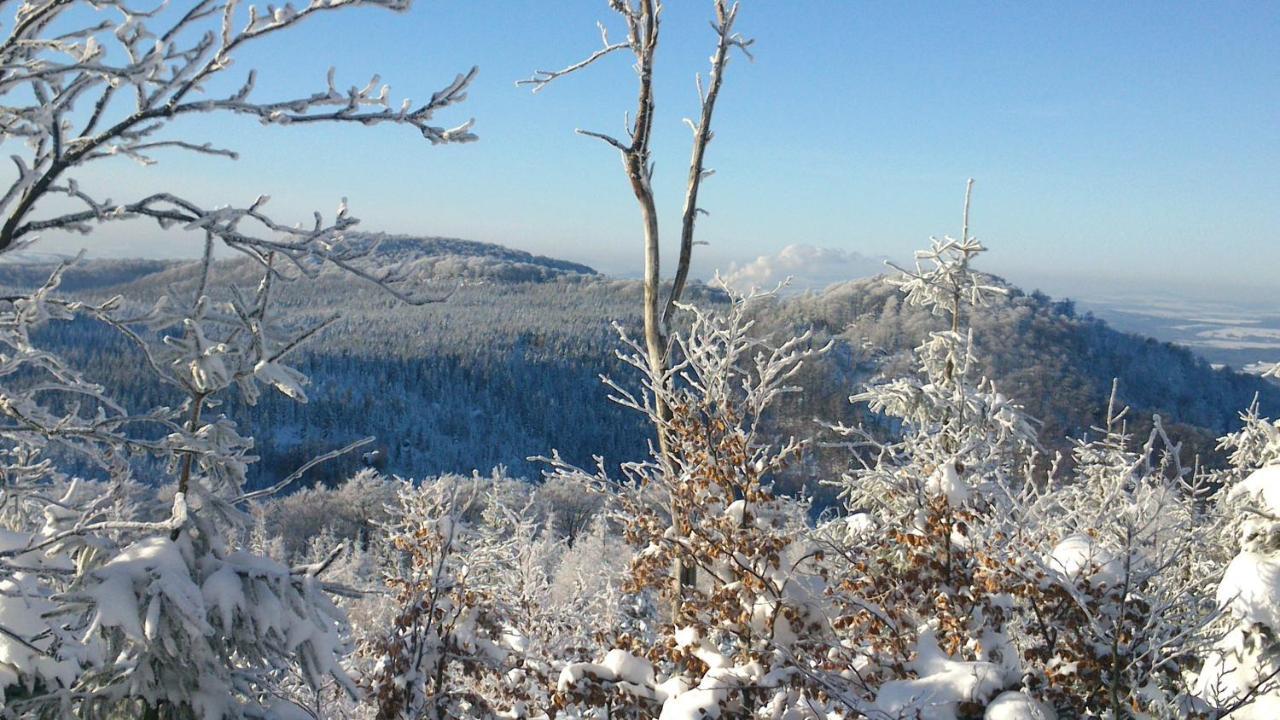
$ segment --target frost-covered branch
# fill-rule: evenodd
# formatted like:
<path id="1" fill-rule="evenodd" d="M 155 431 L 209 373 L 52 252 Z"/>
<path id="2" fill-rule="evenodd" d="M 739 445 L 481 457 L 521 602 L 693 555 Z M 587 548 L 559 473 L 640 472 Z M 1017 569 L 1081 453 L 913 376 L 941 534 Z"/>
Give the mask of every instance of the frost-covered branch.
<path id="1" fill-rule="evenodd" d="M 292 713 L 284 684 L 354 697 L 358 690 L 342 666 L 344 617 L 331 596 L 351 592 L 315 577 L 338 561 L 339 552 L 293 567 L 239 546 L 255 501 L 291 485 L 311 467 L 369 442 L 363 439 L 318 457 L 261 491 L 245 488 L 255 441 L 243 435 L 224 402 L 233 393 L 252 406 L 266 387 L 303 403 L 308 378 L 288 363 L 296 350 L 333 323 L 332 317 L 302 327 L 283 321 L 273 307 L 275 283 L 315 278 L 328 269 L 359 278 L 409 303 L 439 300 L 413 291 L 405 269 L 377 267 L 378 235 L 355 234 L 345 199 L 329 222 L 317 214 L 309 226 L 279 222 L 266 213 L 264 195 L 243 206 L 206 207 L 173 190 L 120 202 L 95 194 L 76 179 L 82 169 L 120 157 L 150 165 L 162 151 L 235 158 L 233 149 L 173 136 L 175 118 L 217 112 L 253 116 L 267 124 L 315 123 L 409 125 L 434 144 L 471 141 L 470 122 L 451 128 L 435 125 L 434 115 L 462 101 L 476 72 L 464 72 L 422 104 L 393 106 L 380 80 L 340 91 L 331 72 L 325 90 L 270 100 L 255 97 L 255 71 L 230 91 L 221 90 L 241 48 L 319 14 L 360 5 L 405 10 L 403 0 L 315 0 L 300 8 L 246 6 L 236 0 L 134 6 L 119 0 L 23 0 L 0 48 L 0 141 L 12 145 L 14 178 L 0 197 L 0 252 L 27 247 L 44 231 L 92 232 L 104 222 L 139 219 L 204 236 L 203 256 L 194 266 L 190 285 L 173 284 L 151 308 L 123 296 L 92 303 L 69 297 L 61 287 L 66 262 L 40 288 L 0 299 L 0 529 L 0 717 L 249 718 Z M 80 368 L 41 347 L 44 326 L 73 321 L 95 323 L 113 332 L 167 395 L 163 405 L 140 411 L 119 402 L 92 379 L 98 368 Z M 215 266 L 216 245 L 242 253 L 257 263 L 262 274 L 255 291 L 221 285 Z"/>
<path id="2" fill-rule="evenodd" d="M 670 363 L 668 338 L 671 316 L 681 300 L 690 269 L 696 216 L 703 211 L 696 205 L 701 182 L 712 173 L 704 167 L 705 150 L 713 136 L 711 129 L 714 110 L 731 52 L 735 48 L 747 53 L 752 42 L 733 31 L 739 5 L 722 0 L 712 0 L 716 19 L 710 24 L 717 36 L 717 45 L 711 61 L 710 88 L 704 91 L 699 77 L 700 122 L 694 127 L 693 147 L 682 215 L 681 249 L 671 290 L 663 298 L 658 211 L 654 192 L 651 142 L 655 113 L 653 77 L 660 34 L 661 0 L 612 0 L 609 5 L 627 27 L 627 41 L 611 44 L 605 25 L 599 24 L 603 48 L 559 71 L 541 71 L 516 84 L 532 86 L 536 93 L 555 80 L 580 71 L 619 50 L 631 50 L 638 82 L 636 108 L 626 127 L 628 142 L 597 131 L 576 130 L 580 134 L 600 140 L 619 151 L 627 178 L 640 210 L 644 250 L 643 305 L 645 356 L 655 381 L 663 381 Z M 670 411 L 660 393 L 655 396 L 659 417 L 669 418 Z M 672 569 L 673 581 L 678 589 L 687 573 L 679 566 Z M 667 455 L 669 442 L 660 427 L 656 436 L 663 455 Z M 673 598 L 673 613 L 678 613 L 682 593 L 677 591 Z"/>
<path id="3" fill-rule="evenodd" d="M 121 156 L 151 165 L 154 151 L 167 150 L 236 158 L 236 152 L 210 144 L 163 136 L 175 119 L 186 115 L 224 112 L 255 117 L 265 124 L 338 123 L 407 125 L 434 144 L 473 141 L 470 121 L 451 128 L 433 124 L 435 114 L 463 101 L 476 72 L 473 67 L 433 94 L 426 103 L 391 105 L 389 88 L 375 76 L 368 84 L 339 90 L 331 69 L 324 90 L 280 100 L 261 101 L 254 96 L 257 74 L 252 69 L 236 90 L 217 96 L 210 90 L 234 65 L 236 55 L 245 45 L 291 28 L 311 16 L 350 7 L 371 6 L 403 11 L 409 4 L 401 0 L 314 0 L 298 10 L 289 4 L 264 14 L 254 5 L 245 10 L 239 1 L 200 0 L 183 11 L 157 3 L 145 11 L 115 0 L 93 3 L 97 10 L 117 17 L 67 31 L 82 3 L 63 0 L 27 0 L 18 11 L 18 20 L 0 47 L 0 130 L 6 138 L 25 139 L 26 153 L 12 156 L 17 175 L 0 200 L 0 251 L 7 250 L 35 231 L 56 229 L 86 232 L 93 222 L 137 212 L 140 201 L 117 203 L 91 200 L 71 176 L 87 165 Z M 40 201 L 57 193 L 81 199 L 90 209 L 82 213 L 37 216 Z M 131 95 L 134 101 L 127 107 L 123 97 Z"/>
<path id="4" fill-rule="evenodd" d="M 604 57 L 616 51 L 633 48 L 633 42 L 630 38 L 626 41 L 614 43 L 610 43 L 607 27 L 602 23 L 597 23 L 601 35 L 602 47 L 584 59 L 559 70 L 552 71 L 538 70 L 528 79 L 517 81 L 517 86 L 530 86 L 534 93 L 539 92 L 556 79 L 571 74 L 592 64 Z M 623 14 L 630 20 L 630 14 Z"/>

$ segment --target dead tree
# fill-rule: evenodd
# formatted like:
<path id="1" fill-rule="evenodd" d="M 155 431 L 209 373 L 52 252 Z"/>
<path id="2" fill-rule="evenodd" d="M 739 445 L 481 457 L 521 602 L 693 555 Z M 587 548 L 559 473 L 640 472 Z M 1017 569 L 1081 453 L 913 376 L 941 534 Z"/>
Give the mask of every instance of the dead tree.
<path id="1" fill-rule="evenodd" d="M 697 122 L 686 119 L 694 134 L 681 221 L 680 252 L 669 292 L 663 298 L 658 214 L 652 184 L 651 138 L 654 119 L 653 77 L 663 5 L 660 0 L 609 0 L 610 8 L 624 19 L 628 34 L 624 41 L 611 42 L 605 25 L 599 24 L 602 47 L 583 60 L 556 71 L 536 71 L 531 78 L 517 82 L 537 92 L 559 78 L 581 70 L 618 51 L 632 52 L 638 79 L 636 112 L 626 128 L 628 142 L 603 133 L 579 129 L 577 133 L 601 140 L 618 150 L 629 182 L 641 212 L 645 258 L 643 281 L 644 303 L 644 343 L 652 377 L 666 383 L 671 381 L 669 332 L 672 316 L 685 288 L 690 270 L 697 215 L 704 212 L 697 204 L 701 182 L 714 172 L 705 166 L 705 151 L 713 137 L 712 118 L 731 52 L 735 47 L 750 57 L 748 49 L 752 42 L 733 31 L 739 4 L 714 0 L 715 20 L 711 23 L 717 42 L 706 84 L 699 73 L 697 83 L 701 111 Z M 683 586 L 694 580 L 678 558 L 673 569 L 673 618 L 679 615 Z M 670 442 L 659 424 L 657 436 L 664 465 L 670 470 Z M 672 414 L 662 398 L 666 393 L 654 392 L 658 417 L 669 420 Z M 681 535 L 680 514 L 673 507 L 672 520 L 676 534 Z"/>

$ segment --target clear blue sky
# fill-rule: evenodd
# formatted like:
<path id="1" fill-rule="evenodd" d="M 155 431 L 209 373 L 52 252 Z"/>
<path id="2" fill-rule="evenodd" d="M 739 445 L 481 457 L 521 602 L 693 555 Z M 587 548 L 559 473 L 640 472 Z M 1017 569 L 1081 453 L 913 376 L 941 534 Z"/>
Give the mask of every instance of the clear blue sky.
<path id="1" fill-rule="evenodd" d="M 702 272 L 801 243 L 902 258 L 933 234 L 956 231 L 964 179 L 977 177 L 973 228 L 992 249 L 986 267 L 1023 283 L 1064 291 L 1091 283 L 1172 283 L 1183 289 L 1260 293 L 1280 264 L 1280 3 L 877 3 L 744 0 L 738 29 L 756 39 L 754 64 L 739 58 L 730 66 L 709 158 L 717 173 L 704 188 Z M 169 158 L 153 169 L 118 166 L 96 180 L 126 192 L 180 187 L 207 201 L 245 202 L 260 192 L 271 194 L 277 216 L 304 219 L 314 207 L 330 211 L 344 194 L 368 229 L 472 238 L 591 263 L 607 271 L 632 275 L 639 266 L 637 214 L 614 150 L 571 133 L 576 126 L 621 134 L 623 113 L 633 106 L 634 84 L 628 58 L 620 55 L 534 95 L 513 84 L 536 68 L 560 67 L 597 48 L 596 19 L 610 19 L 604 0 L 419 2 L 407 15 L 362 9 L 315 21 L 245 55 L 239 68 L 260 67 L 259 97 L 319 88 L 329 64 L 338 67 L 340 85 L 361 84 L 375 71 L 392 85 L 392 96 L 422 98 L 472 63 L 481 71 L 467 104 L 441 121 L 476 118 L 479 144 L 433 148 L 407 128 L 266 128 L 239 119 L 194 120 L 181 127 L 191 139 L 221 139 L 245 152 L 241 161 Z M 690 136 L 680 119 L 697 111 L 692 73 L 705 70 L 712 41 L 709 0 L 668 0 L 659 61 L 657 183 L 670 235 L 675 233 Z M 141 226 L 110 230 L 114 254 L 175 254 L 175 246 Z"/>

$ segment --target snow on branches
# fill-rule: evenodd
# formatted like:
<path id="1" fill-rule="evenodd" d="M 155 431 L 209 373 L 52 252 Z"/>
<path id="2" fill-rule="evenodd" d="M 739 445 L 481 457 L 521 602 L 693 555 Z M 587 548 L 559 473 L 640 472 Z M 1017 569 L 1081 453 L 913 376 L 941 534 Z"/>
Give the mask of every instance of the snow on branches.
<path id="1" fill-rule="evenodd" d="M 553 459 L 552 476 L 574 478 L 610 496 L 612 514 L 635 553 L 624 589 L 630 593 L 671 593 L 668 572 L 673 564 L 697 569 L 697 578 L 686 587 L 679 614 L 663 625 L 654 641 L 619 634 L 615 646 L 601 662 L 569 664 L 558 677 L 557 702 L 565 706 L 606 706 L 636 717 L 688 718 L 747 712 L 762 706 L 801 707 L 813 694 L 805 673 L 812 660 L 832 637 L 821 607 L 824 581 L 816 563 L 821 556 L 805 539 L 804 506 L 773 494 L 769 479 L 788 464 L 799 460 L 810 440 L 791 438 L 773 445 L 763 431 L 769 408 L 782 394 L 797 391 L 790 383 L 804 363 L 826 348 L 812 346 L 807 333 L 775 344 L 753 336 L 749 308 L 759 298 L 734 296 L 729 310 L 717 314 L 687 306 L 689 331 L 673 335 L 672 367 L 657 377 L 641 344 L 623 335 L 628 350 L 620 357 L 641 374 L 643 389 L 638 394 L 608 380 L 615 402 L 646 415 L 667 439 L 667 453 L 655 450 L 651 461 L 624 465 L 627 481 L 617 485 L 602 474 L 586 474 Z"/>
<path id="2" fill-rule="evenodd" d="M 1233 467 L 1219 478 L 1227 491 L 1220 501 L 1224 518 L 1235 532 L 1238 552 L 1225 567 L 1215 597 L 1225 614 L 1222 626 L 1227 632 L 1206 655 L 1197 686 L 1200 696 L 1223 711 L 1218 715 L 1248 720 L 1272 717 L 1280 710 L 1280 605 L 1280 463 L 1280 446 L 1276 422 L 1258 416 L 1256 404 L 1241 415 L 1245 425 L 1240 431 L 1222 439 L 1222 448 L 1232 450 Z"/>
<path id="3" fill-rule="evenodd" d="M 1185 717 L 1208 710 L 1195 699 L 1188 682 L 1218 615 L 1210 590 L 1216 550 L 1215 516 L 1204 505 L 1211 482 L 1184 469 L 1157 416 L 1150 439 L 1134 450 L 1113 397 L 1101 439 L 1078 443 L 1069 477 L 1060 477 L 1061 460 L 1039 459 L 1032 421 L 979 374 L 973 336 L 961 322 L 990 293 L 1000 291 L 970 267 L 983 247 L 968 235 L 969 193 L 961 238 L 937 240 L 917 257 L 931 265 L 889 280 L 949 324 L 916 349 L 917 374 L 878 381 L 851 399 L 888 418 L 899 437 L 883 440 L 862 427 L 836 427 L 859 453 L 860 466 L 841 479 L 849 519 L 836 519 L 819 529 L 832 558 L 832 593 L 844 667 L 828 680 L 856 702 L 892 717 L 969 717 L 999 711 L 1017 717 Z"/>
<path id="4" fill-rule="evenodd" d="M 205 208 L 172 192 L 119 202 L 90 195 L 75 178 L 84 167 L 124 156 L 148 165 L 163 150 L 236 157 L 231 150 L 172 136 L 174 118 L 220 112 L 248 115 L 270 124 L 322 123 L 409 125 L 433 143 L 471 141 L 470 123 L 449 129 L 433 125 L 433 115 L 462 101 L 475 70 L 460 75 L 424 104 L 395 106 L 376 78 L 366 86 L 339 91 L 332 74 L 321 92 L 268 101 L 256 99 L 252 70 L 234 90 L 218 90 L 242 47 L 288 30 L 313 15 L 359 6 L 406 9 L 402 0 L 317 0 L 299 8 L 198 0 L 181 7 L 76 0 L 22 1 L 0 49 L 0 139 L 13 145 L 16 175 L 0 200 L 0 253 L 24 247 L 46 230 L 90 232 L 100 223 L 139 217 L 204 236 L 204 252 L 190 287 L 177 285 L 150 309 L 120 297 L 92 303 L 67 298 L 59 289 L 66 263 L 33 292 L 0 298 L 0 637 L 0 717 L 141 717 L 155 719 L 273 717 L 301 710 L 290 698 L 294 686 L 358 691 L 339 662 L 347 653 L 343 615 L 331 598 L 343 589 L 320 579 L 341 552 L 292 567 L 244 548 L 253 503 L 291 485 L 311 466 L 368 442 L 358 441 L 311 460 L 270 487 L 249 491 L 244 482 L 254 443 L 221 408 L 229 392 L 253 404 L 265 387 L 304 402 L 307 377 L 288 364 L 292 353 L 333 319 L 301 327 L 281 321 L 272 311 L 274 284 L 316 275 L 326 266 L 368 281 L 401 299 L 423 301 L 403 290 L 401 273 L 372 265 L 376 237 L 347 237 L 356 221 L 342 204 L 331 223 L 317 215 L 311 227 L 278 223 L 265 213 L 263 196 L 244 207 Z M 40 348 L 35 332 L 44 325 L 77 319 L 100 324 L 124 338 L 170 402 L 148 409 L 125 408 L 91 380 L 92 373 Z M 214 276 L 214 249 L 218 244 L 254 257 L 262 272 L 256 288 L 219 287 Z"/>
<path id="5" fill-rule="evenodd" d="M 387 530 L 391 546 L 400 554 L 388 569 L 385 579 L 398 611 L 387 630 L 360 651 L 373 663 L 365 678 L 377 709 L 378 719 L 493 717 L 495 709 L 466 682 L 466 677 L 498 672 L 506 654 L 493 640 L 499 633 L 482 609 L 487 603 L 469 584 L 472 535 L 463 520 L 467 500 L 459 497 L 456 484 L 432 483 L 416 487 L 406 482 L 399 490 L 397 510 Z"/>
<path id="6" fill-rule="evenodd" d="M 176 138 L 172 130 L 176 119 L 190 115 L 229 113 L 254 117 L 265 124 L 338 123 L 365 126 L 384 124 L 411 126 L 433 144 L 474 141 L 470 121 L 451 128 L 434 125 L 434 115 L 463 101 L 477 70 L 462 73 L 423 103 L 392 104 L 389 88 L 376 76 L 365 85 L 339 89 L 332 69 L 321 91 L 278 99 L 257 99 L 255 69 L 235 80 L 229 76 L 241 51 L 315 16 L 364 5 L 402 11 L 410 4 L 405 0 L 313 0 L 300 8 L 290 4 L 262 8 L 233 0 L 202 0 L 172 8 L 158 1 L 145 8 L 115 0 L 24 0 L 0 49 L 0 130 L 14 145 L 15 176 L 0 199 L 0 253 L 20 247 L 38 233 L 53 230 L 89 233 L 100 223 L 137 218 L 154 220 L 161 227 L 200 231 L 270 267 L 269 257 L 287 260 L 296 270 L 314 274 L 316 265 L 330 264 L 392 288 L 394 275 L 361 264 L 369 249 L 344 243 L 343 234 L 358 221 L 347 213 L 345 200 L 331 223 L 317 215 L 310 226 L 277 222 L 264 213 L 265 195 L 242 207 L 205 207 L 173 191 L 122 200 L 94 196 L 76 177 L 87 166 L 128 158 L 149 166 L 165 151 L 235 158 L 238 153 L 210 142 Z"/>

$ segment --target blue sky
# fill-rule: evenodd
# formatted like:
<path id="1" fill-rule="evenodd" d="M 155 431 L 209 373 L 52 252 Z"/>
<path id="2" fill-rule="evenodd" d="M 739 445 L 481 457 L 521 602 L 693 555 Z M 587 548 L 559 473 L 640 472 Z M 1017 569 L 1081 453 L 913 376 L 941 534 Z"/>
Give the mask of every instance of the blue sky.
<path id="1" fill-rule="evenodd" d="M 708 162 L 718 173 L 705 185 L 699 271 L 705 273 L 801 244 L 904 259 L 930 235 L 957 231 L 964 180 L 976 177 L 973 229 L 992 249 L 985 266 L 1018 282 L 1066 293 L 1093 285 L 1166 285 L 1176 292 L 1262 294 L 1280 260 L 1280 11 L 1278 3 L 881 3 L 745 1 L 738 29 L 756 39 L 754 64 L 738 58 L 729 69 Z M 240 161 L 170 157 L 145 170 L 121 164 L 88 179 L 124 195 L 178 187 L 208 202 L 245 202 L 266 192 L 278 217 L 306 219 L 312 209 L 332 210 L 344 194 L 367 229 L 466 237 L 586 262 L 616 274 L 635 274 L 640 258 L 636 211 L 614 150 L 573 134 L 575 126 L 621 134 L 623 113 L 633 107 L 634 77 L 621 54 L 534 96 L 513 84 L 535 68 L 562 67 L 597 48 L 596 19 L 611 20 L 604 0 L 513 1 L 420 2 L 406 15 L 361 9 L 314 21 L 242 56 L 239 68 L 260 67 L 259 98 L 318 89 L 330 64 L 338 68 L 339 85 L 362 84 L 376 71 L 392 86 L 392 96 L 422 98 L 474 63 L 481 71 L 467 104 L 440 119 L 449 124 L 474 115 L 479 144 L 433 148 L 407 128 L 267 128 L 236 118 L 196 119 L 179 126 L 185 137 L 224 141 L 245 153 Z M 669 235 L 675 235 L 690 137 L 680 118 L 696 113 L 693 73 L 705 70 L 711 46 L 710 1 L 668 0 L 658 74 L 657 186 Z M 188 249 L 141 225 L 106 231 L 106 254 L 182 254 Z"/>

